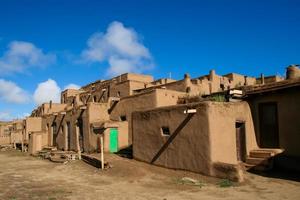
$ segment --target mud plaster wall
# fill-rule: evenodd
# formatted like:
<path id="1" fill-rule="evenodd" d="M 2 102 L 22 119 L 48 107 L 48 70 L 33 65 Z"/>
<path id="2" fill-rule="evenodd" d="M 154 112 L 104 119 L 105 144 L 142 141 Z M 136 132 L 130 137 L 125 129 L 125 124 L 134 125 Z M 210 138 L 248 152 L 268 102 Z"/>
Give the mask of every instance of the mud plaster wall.
<path id="1" fill-rule="evenodd" d="M 138 112 L 133 112 L 133 154 L 135 159 L 150 162 L 169 137 L 162 135 L 161 127 L 168 127 L 171 135 L 179 125 L 188 116 L 183 112 L 189 107 L 196 107 L 196 113 L 176 137 L 165 150 L 154 164 L 170 168 L 182 169 L 209 175 L 241 181 L 243 176 L 242 171 L 237 162 L 236 143 L 236 136 L 235 123 L 237 119 L 245 122 L 247 151 L 257 148 L 253 124 L 252 122 L 250 108 L 246 102 L 236 103 L 225 103 L 203 102 L 201 103 L 176 106 L 164 107 L 148 111 Z M 225 174 L 224 169 L 228 171 Z"/>
<path id="2" fill-rule="evenodd" d="M 116 106 L 111 113 L 110 118 L 113 121 L 120 121 L 120 116 L 126 116 L 129 125 L 128 126 L 128 135 L 129 135 L 128 139 L 129 139 L 128 143 L 130 144 L 132 143 L 131 134 L 131 112 L 139 110 L 143 110 L 147 108 L 151 108 L 156 107 L 156 101 L 155 92 L 153 91 L 154 92 L 147 93 L 140 95 L 135 95 L 134 97 L 122 98 L 121 100 Z"/>
<path id="3" fill-rule="evenodd" d="M 126 98 L 122 98 L 110 115 L 110 119 L 114 121 L 120 121 L 120 116 L 126 116 L 126 118 L 128 122 L 128 145 L 132 144 L 132 126 L 131 124 L 132 112 L 144 110 L 154 108 L 161 106 L 172 105 L 176 105 L 178 100 L 178 96 L 184 95 L 184 93 L 169 90 L 163 89 L 157 89 L 152 91 L 132 96 Z"/>
<path id="4" fill-rule="evenodd" d="M 178 169 L 182 169 L 205 174 L 210 174 L 210 159 L 209 136 L 207 108 L 206 104 L 198 105 L 197 112 L 186 125 L 168 147 L 161 155 L 154 164 L 170 168 Z M 177 107 L 156 109 L 151 111 L 137 112 L 133 113 L 133 155 L 135 159 L 141 160 L 146 162 L 150 162 L 169 137 L 167 136 L 163 136 L 161 130 L 162 126 L 169 127 L 171 135 L 187 116 L 184 112 L 187 106 L 179 106 Z"/>
<path id="5" fill-rule="evenodd" d="M 0 145 L 6 144 L 10 144 L 10 136 L 0 136 Z"/>
<path id="6" fill-rule="evenodd" d="M 212 162 L 220 162 L 230 164 L 238 164 L 237 160 L 236 141 L 236 131 L 235 122 L 240 121 L 245 122 L 246 148 L 247 154 L 249 154 L 250 150 L 257 149 L 258 147 L 256 141 L 253 122 L 252 120 L 250 108 L 247 102 L 226 103 L 218 102 L 208 102 L 208 123 L 211 141 L 210 147 L 211 155 Z"/>
<path id="7" fill-rule="evenodd" d="M 118 127 L 117 126 L 118 132 L 118 146 L 119 150 L 124 148 L 128 147 L 128 122 L 124 121 L 125 122 L 113 122 L 114 125 L 115 123 Z M 110 128 L 107 128 L 104 132 L 104 150 L 105 152 L 109 152 L 110 138 Z M 100 136 L 98 136 L 99 138 L 100 140 Z"/>
<path id="8" fill-rule="evenodd" d="M 28 117 L 25 119 L 26 123 L 25 121 L 26 126 L 25 133 L 25 140 L 26 140 L 30 139 L 28 138 L 28 134 L 31 132 L 40 131 L 42 131 L 42 118 L 40 117 Z"/>
<path id="9" fill-rule="evenodd" d="M 65 150 L 72 150 L 76 151 L 77 150 L 76 135 L 76 124 L 82 110 L 73 108 L 75 109 L 67 111 L 65 116 L 63 119 L 63 115 L 59 115 L 55 116 L 51 115 L 44 117 L 43 122 L 44 131 L 45 129 L 48 133 L 48 135 L 49 145 L 53 144 L 53 139 L 52 126 L 53 122 L 56 122 L 58 133 L 56 140 L 57 146 L 58 149 Z M 83 132 L 84 150 L 87 151 L 89 147 L 89 137 L 88 130 L 89 132 L 88 121 L 86 111 L 83 111 L 82 117 L 83 125 Z M 70 135 L 70 149 L 68 149 L 68 142 L 67 140 L 68 134 L 71 134 Z M 71 123 L 70 124 L 70 133 L 67 132 L 67 122 Z M 47 124 L 49 127 L 48 132 L 47 129 Z M 62 125 L 59 127 L 60 123 Z"/>
<path id="10" fill-rule="evenodd" d="M 22 131 L 23 130 L 16 130 L 18 131 L 13 131 L 11 134 L 11 143 L 17 142 L 15 143 L 21 143 L 23 138 Z"/>
<path id="11" fill-rule="evenodd" d="M 91 128 L 91 124 L 95 122 L 104 122 L 109 120 L 108 109 L 108 104 L 100 103 L 91 103 L 89 104 L 88 105 L 87 113 L 88 119 L 88 123 L 89 127 L 87 127 L 88 130 L 86 131 L 89 131 L 89 145 L 88 149 L 90 153 L 91 152 L 98 151 L 100 142 L 100 136 L 94 133 L 92 129 Z"/>
<path id="12" fill-rule="evenodd" d="M 299 146 L 300 136 L 300 125 L 299 121 L 300 117 L 300 87 L 294 87 L 296 88 L 287 89 L 280 91 L 275 92 L 277 93 L 266 93 L 263 95 L 254 96 L 248 100 L 250 104 L 253 117 L 255 124 L 255 129 L 257 136 L 258 143 L 260 139 L 259 120 L 259 104 L 261 103 L 276 102 L 278 111 L 278 119 L 279 141 L 279 147 L 285 149 L 284 154 L 289 156 L 293 156 L 300 157 L 300 150 Z"/>

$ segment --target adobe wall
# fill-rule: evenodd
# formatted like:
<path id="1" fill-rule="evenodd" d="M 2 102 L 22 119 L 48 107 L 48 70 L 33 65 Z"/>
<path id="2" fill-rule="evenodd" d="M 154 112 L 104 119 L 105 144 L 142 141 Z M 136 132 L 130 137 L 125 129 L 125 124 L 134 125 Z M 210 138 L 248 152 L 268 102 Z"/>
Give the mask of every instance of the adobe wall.
<path id="1" fill-rule="evenodd" d="M 208 124 L 208 114 L 207 110 L 208 108 L 206 104 L 197 105 L 197 112 L 186 125 L 172 142 L 154 163 L 156 165 L 163 166 L 168 168 L 181 169 L 206 174 L 210 174 L 210 150 L 209 146 L 210 140 Z M 179 106 L 175 106 L 140 112 L 133 112 L 133 155 L 135 159 L 150 163 L 151 161 L 163 145 L 168 140 L 169 136 L 162 136 L 161 127 L 169 127 L 171 135 L 185 119 L 188 115 L 183 113 L 187 108 L 192 106 L 181 105 Z"/>
<path id="2" fill-rule="evenodd" d="M 9 144 L 10 144 L 10 136 L 0 136 L 0 145 Z"/>
<path id="3" fill-rule="evenodd" d="M 119 150 L 120 150 L 129 146 L 128 141 L 128 122 L 124 121 L 125 122 L 113 122 L 113 124 L 117 125 L 118 135 L 118 144 Z M 110 128 L 106 128 L 104 132 L 104 150 L 105 152 L 109 152 L 110 138 Z"/>
<path id="4" fill-rule="evenodd" d="M 72 150 L 76 151 L 77 150 L 76 137 L 76 124 L 81 112 L 81 110 L 71 109 L 73 110 L 68 110 L 65 115 L 58 113 L 57 116 L 51 115 L 45 116 L 43 121 L 43 125 L 44 129 L 48 134 L 48 138 L 49 144 L 51 147 L 53 144 L 53 130 L 52 125 L 55 121 L 57 128 L 58 132 L 56 140 L 57 148 L 61 150 Z M 70 147 L 72 149 L 68 149 L 67 136 L 67 122 L 71 123 L 70 124 Z M 83 127 L 85 130 L 87 122 L 87 118 L 84 110 L 82 117 L 83 123 Z M 84 135 L 84 141 L 89 137 Z M 87 145 L 85 145 L 86 149 Z"/>
<path id="5" fill-rule="evenodd" d="M 211 137 L 211 157 L 213 162 L 222 162 L 232 164 L 238 164 L 237 158 L 236 143 L 236 128 L 235 126 L 236 122 L 245 122 L 246 144 L 246 151 L 249 156 L 250 150 L 258 148 L 256 141 L 255 133 L 250 108 L 247 102 L 237 102 L 233 103 L 227 102 L 228 103 L 216 102 L 209 102 L 208 105 L 210 137 Z"/>
<path id="6" fill-rule="evenodd" d="M 11 133 L 11 143 L 21 143 L 23 139 L 23 134 L 22 136 L 23 131 L 21 130 L 17 130 L 12 132 Z"/>
<path id="7" fill-rule="evenodd" d="M 134 158 L 147 162 L 150 162 L 169 137 L 162 135 L 161 127 L 168 127 L 172 134 L 176 129 L 188 116 L 183 112 L 188 108 L 195 108 L 196 112 L 194 115 L 165 150 L 154 164 L 170 168 L 187 170 L 208 175 L 231 179 L 237 181 L 243 181 L 242 169 L 237 161 L 236 142 L 236 132 L 235 125 L 236 121 L 241 121 L 245 122 L 247 154 L 250 150 L 257 149 L 254 130 L 250 109 L 246 102 L 233 103 L 217 102 L 200 102 L 202 103 L 189 104 L 158 108 L 153 110 L 137 112 L 133 112 L 133 152 Z"/>
<path id="8" fill-rule="evenodd" d="M 25 120 L 25 135 L 24 137 L 25 141 L 28 141 L 29 137 L 28 134 L 31 132 L 42 131 L 42 118 L 40 117 L 27 117 Z"/>
<path id="9" fill-rule="evenodd" d="M 271 93 L 267 93 L 260 95 L 254 96 L 248 99 L 249 103 L 251 106 L 252 115 L 255 123 L 255 129 L 257 136 L 258 143 L 260 142 L 259 113 L 259 104 L 261 103 L 276 102 L 278 107 L 277 106 L 278 112 L 278 119 L 279 141 L 279 147 L 285 149 L 284 154 L 289 156 L 293 156 L 300 157 L 300 150 L 299 146 L 300 136 L 300 125 L 299 121 L 300 117 L 300 87 L 294 87 L 294 88 L 278 91 Z"/>
<path id="10" fill-rule="evenodd" d="M 115 121 L 121 121 L 120 117 L 125 115 L 128 122 L 128 132 L 129 146 L 132 142 L 132 126 L 131 121 L 132 115 L 131 117 L 132 112 L 144 110 L 168 105 L 176 105 L 178 100 L 178 96 L 182 96 L 186 94 L 185 93 L 164 89 L 154 89 L 156 90 L 149 91 L 144 93 L 138 94 L 123 98 L 120 101 L 113 110 L 110 115 L 110 120 Z"/>
<path id="11" fill-rule="evenodd" d="M 46 132 L 42 131 L 38 131 L 40 132 L 34 132 L 29 135 L 29 142 L 28 151 L 30 154 L 34 154 L 41 150 L 42 150 L 43 147 L 47 146 L 46 143 L 47 143 L 46 138 L 47 140 L 47 136 Z"/>
<path id="12" fill-rule="evenodd" d="M 108 104 L 104 103 L 89 103 L 88 106 L 87 112 L 88 120 L 86 125 L 89 136 L 89 146 L 88 148 L 90 152 L 99 151 L 100 137 L 98 134 L 94 133 L 92 129 L 91 128 L 91 124 L 95 122 L 104 122 L 109 120 L 108 108 L 109 108 Z"/>

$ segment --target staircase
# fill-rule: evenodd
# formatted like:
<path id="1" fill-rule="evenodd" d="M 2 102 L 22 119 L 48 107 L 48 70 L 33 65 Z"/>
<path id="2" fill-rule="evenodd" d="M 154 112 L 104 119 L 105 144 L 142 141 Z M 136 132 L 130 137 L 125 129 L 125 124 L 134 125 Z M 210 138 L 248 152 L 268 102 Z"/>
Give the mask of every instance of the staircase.
<path id="1" fill-rule="evenodd" d="M 269 170 L 273 168 L 273 161 L 274 156 L 283 152 L 283 150 L 281 149 L 265 149 L 261 148 L 259 149 L 251 150 L 249 156 L 248 156 L 244 165 L 246 169 L 246 170 L 265 171 Z"/>

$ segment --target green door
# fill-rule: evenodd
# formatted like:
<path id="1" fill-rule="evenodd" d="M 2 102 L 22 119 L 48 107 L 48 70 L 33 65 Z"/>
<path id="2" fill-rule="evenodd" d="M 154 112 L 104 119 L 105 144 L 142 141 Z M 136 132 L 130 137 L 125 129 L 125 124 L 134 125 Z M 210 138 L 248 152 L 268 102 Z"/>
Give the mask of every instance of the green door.
<path id="1" fill-rule="evenodd" d="M 110 128 L 110 143 L 109 148 L 110 152 L 112 152 L 113 153 L 118 151 L 118 130 L 115 128 Z"/>

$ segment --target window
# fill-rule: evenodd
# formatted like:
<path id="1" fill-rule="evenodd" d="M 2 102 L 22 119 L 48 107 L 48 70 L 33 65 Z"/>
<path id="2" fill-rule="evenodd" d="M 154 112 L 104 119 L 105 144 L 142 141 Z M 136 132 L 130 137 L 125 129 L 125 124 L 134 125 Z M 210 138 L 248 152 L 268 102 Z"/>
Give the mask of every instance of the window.
<path id="1" fill-rule="evenodd" d="M 122 121 L 126 121 L 127 120 L 126 115 L 122 115 L 121 117 L 120 115 L 120 120 Z"/>
<path id="2" fill-rule="evenodd" d="M 162 129 L 161 130 L 162 136 L 170 136 L 170 131 L 169 127 L 164 126 L 160 128 Z"/>
<path id="3" fill-rule="evenodd" d="M 117 97 L 120 97 L 121 96 L 121 92 L 119 90 L 117 93 Z"/>
<path id="4" fill-rule="evenodd" d="M 97 102 L 97 96 L 94 96 L 93 98 L 93 102 Z"/>
<path id="5" fill-rule="evenodd" d="M 224 84 L 220 84 L 220 87 L 223 92 L 225 89 L 225 88 Z"/>
<path id="6" fill-rule="evenodd" d="M 186 93 L 190 93 L 191 91 L 191 87 L 187 87 L 186 89 Z"/>

